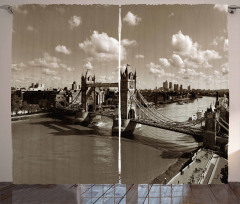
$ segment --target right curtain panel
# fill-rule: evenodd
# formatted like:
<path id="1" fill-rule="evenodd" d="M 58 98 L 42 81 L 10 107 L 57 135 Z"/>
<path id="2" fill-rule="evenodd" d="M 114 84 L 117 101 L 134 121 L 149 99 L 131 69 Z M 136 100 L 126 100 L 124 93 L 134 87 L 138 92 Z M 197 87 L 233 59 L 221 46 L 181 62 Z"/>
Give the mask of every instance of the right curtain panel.
<path id="1" fill-rule="evenodd" d="M 228 177 L 228 146 L 229 124 L 228 53 L 227 5 L 125 5 L 121 7 L 122 24 L 121 35 L 122 39 L 132 39 L 136 43 L 131 43 L 126 40 L 121 40 L 122 55 L 121 60 L 120 92 L 121 96 L 121 183 L 149 183 L 172 184 L 214 184 L 227 183 Z M 126 51 L 123 46 L 129 46 Z"/>

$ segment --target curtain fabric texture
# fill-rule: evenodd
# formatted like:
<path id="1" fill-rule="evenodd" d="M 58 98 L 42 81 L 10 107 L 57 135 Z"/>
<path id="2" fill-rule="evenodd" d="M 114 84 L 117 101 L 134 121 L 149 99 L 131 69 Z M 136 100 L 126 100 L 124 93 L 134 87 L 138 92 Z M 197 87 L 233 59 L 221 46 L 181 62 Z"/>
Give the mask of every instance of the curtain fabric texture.
<path id="1" fill-rule="evenodd" d="M 15 6 L 13 10 L 12 59 L 12 102 L 11 106 L 13 150 L 13 181 L 18 184 L 22 183 L 29 184 L 121 183 L 126 184 L 134 183 L 187 184 L 214 184 L 227 183 L 228 173 L 227 155 L 229 130 L 228 47 L 227 20 L 227 5 L 62 5 L 34 5 Z"/>

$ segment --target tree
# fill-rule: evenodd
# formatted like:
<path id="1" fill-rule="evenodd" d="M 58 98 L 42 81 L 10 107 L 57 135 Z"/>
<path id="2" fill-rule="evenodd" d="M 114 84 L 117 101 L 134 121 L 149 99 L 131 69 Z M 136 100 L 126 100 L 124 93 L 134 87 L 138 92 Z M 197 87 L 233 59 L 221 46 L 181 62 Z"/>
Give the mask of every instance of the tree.
<path id="1" fill-rule="evenodd" d="M 41 99 L 39 102 L 39 107 L 42 109 L 46 109 L 47 108 L 48 100 L 46 99 Z"/>
<path id="2" fill-rule="evenodd" d="M 28 114 L 29 111 L 28 106 L 28 103 L 25 101 L 23 101 L 21 109 L 25 112 L 26 110 Z"/>
<path id="3" fill-rule="evenodd" d="M 20 110 L 21 100 L 21 99 L 18 95 L 14 94 L 11 96 L 11 108 L 12 112 L 16 112 L 17 115 L 19 110 Z"/>
<path id="4" fill-rule="evenodd" d="M 225 167 L 221 169 L 221 173 L 222 175 L 221 179 L 222 183 L 228 183 L 228 167 L 226 164 Z"/>

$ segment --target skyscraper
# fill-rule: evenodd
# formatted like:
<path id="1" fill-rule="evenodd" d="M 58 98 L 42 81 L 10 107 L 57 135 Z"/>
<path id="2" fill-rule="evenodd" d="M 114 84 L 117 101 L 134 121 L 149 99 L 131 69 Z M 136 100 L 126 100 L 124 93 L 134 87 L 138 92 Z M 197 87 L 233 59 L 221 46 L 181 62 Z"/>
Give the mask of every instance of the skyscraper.
<path id="1" fill-rule="evenodd" d="M 180 86 L 180 92 L 184 91 L 183 90 L 183 88 L 181 84 Z"/>
<path id="2" fill-rule="evenodd" d="M 77 90 L 77 85 L 75 80 L 72 85 L 72 90 Z"/>
<path id="3" fill-rule="evenodd" d="M 167 79 L 164 83 L 163 81 L 163 86 L 164 90 L 167 90 L 168 88 L 168 83 Z"/>
<path id="4" fill-rule="evenodd" d="M 174 91 L 177 92 L 178 92 L 179 86 L 178 84 L 174 84 Z"/>
<path id="5" fill-rule="evenodd" d="M 172 86 L 172 82 L 169 82 L 169 88 L 171 91 L 173 87 Z"/>

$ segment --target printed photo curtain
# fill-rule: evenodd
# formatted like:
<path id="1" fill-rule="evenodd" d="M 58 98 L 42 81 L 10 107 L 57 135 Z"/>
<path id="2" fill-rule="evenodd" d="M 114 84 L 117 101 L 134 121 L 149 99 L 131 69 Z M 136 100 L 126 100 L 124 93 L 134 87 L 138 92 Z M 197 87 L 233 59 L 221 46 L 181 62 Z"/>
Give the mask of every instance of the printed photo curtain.
<path id="1" fill-rule="evenodd" d="M 118 183 L 129 184 L 133 183 L 188 184 L 214 184 L 227 183 L 228 172 L 229 102 L 228 76 L 229 72 L 228 59 L 227 5 L 176 5 L 63 5 L 45 5 L 30 4 L 15 6 L 13 10 L 11 111 L 13 150 L 13 182 L 19 184 L 33 184 Z"/>

